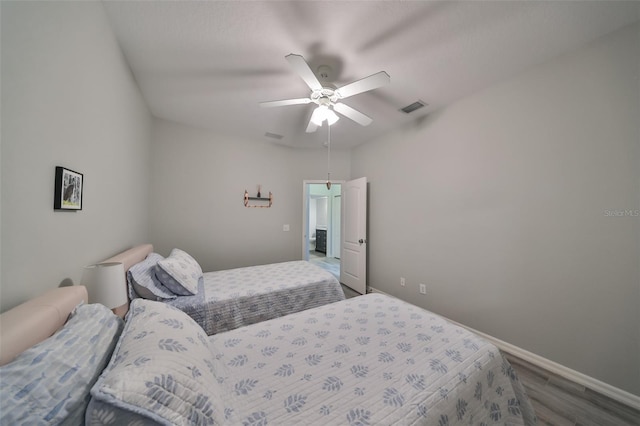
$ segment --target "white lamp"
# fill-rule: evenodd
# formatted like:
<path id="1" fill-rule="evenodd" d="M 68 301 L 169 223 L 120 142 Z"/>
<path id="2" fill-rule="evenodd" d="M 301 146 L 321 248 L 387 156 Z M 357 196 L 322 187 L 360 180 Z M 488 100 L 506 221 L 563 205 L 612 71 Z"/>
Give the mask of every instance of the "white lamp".
<path id="1" fill-rule="evenodd" d="M 122 263 L 116 262 L 107 262 L 86 266 L 83 271 L 81 282 L 87 289 L 90 303 L 100 303 L 112 309 L 122 306 L 128 301 L 124 267 Z"/>

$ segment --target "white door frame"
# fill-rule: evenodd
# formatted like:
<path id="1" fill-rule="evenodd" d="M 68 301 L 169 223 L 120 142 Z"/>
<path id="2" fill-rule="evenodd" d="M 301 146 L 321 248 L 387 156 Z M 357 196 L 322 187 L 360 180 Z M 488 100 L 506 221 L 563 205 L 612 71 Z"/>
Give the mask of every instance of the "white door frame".
<path id="1" fill-rule="evenodd" d="M 308 233 L 309 221 L 309 210 L 308 201 L 309 197 L 308 184 L 320 184 L 325 185 L 327 180 L 303 180 L 303 221 L 302 244 L 302 260 L 308 260 L 309 252 L 309 237 Z M 340 184 L 342 189 L 346 181 L 342 180 L 332 181 L 332 184 Z"/>

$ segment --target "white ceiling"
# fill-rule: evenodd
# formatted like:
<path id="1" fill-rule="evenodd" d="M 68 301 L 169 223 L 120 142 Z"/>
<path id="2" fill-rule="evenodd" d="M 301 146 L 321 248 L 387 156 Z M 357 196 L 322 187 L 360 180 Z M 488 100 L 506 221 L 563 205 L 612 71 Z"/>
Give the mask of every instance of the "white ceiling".
<path id="1" fill-rule="evenodd" d="M 481 1 L 459 2 L 340 1 L 274 2 L 106 1 L 105 6 L 113 29 L 143 94 L 154 116 L 184 124 L 213 129 L 220 133 L 284 144 L 295 147 L 319 147 L 327 138 L 326 125 L 314 134 L 304 132 L 314 105 L 299 105 L 276 108 L 259 108 L 258 102 L 309 96 L 310 90 L 283 57 L 291 52 L 303 55 L 315 71 L 319 65 L 330 65 L 335 73 L 334 84 L 338 87 L 382 70 L 392 76 L 389 86 L 348 98 L 342 101 L 373 118 L 371 126 L 363 127 L 343 117 L 331 129 L 333 147 L 352 147 L 419 118 L 435 110 L 640 19 L 640 3 L 633 1 Z M 418 99 L 429 105 L 408 115 L 398 110 Z M 280 141 L 264 136 L 266 132 L 284 135 Z"/>

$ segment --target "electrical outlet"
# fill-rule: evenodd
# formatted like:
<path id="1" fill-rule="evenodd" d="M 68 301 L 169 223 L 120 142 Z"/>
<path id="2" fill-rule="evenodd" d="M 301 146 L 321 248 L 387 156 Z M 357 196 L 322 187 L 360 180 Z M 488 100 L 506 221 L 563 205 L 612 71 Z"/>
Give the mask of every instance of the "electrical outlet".
<path id="1" fill-rule="evenodd" d="M 420 294 L 426 294 L 426 285 L 424 284 L 420 284 L 419 286 L 419 290 Z"/>
<path id="2" fill-rule="evenodd" d="M 400 285 L 404 287 L 406 283 L 405 280 L 405 278 L 404 277 L 400 277 Z"/>

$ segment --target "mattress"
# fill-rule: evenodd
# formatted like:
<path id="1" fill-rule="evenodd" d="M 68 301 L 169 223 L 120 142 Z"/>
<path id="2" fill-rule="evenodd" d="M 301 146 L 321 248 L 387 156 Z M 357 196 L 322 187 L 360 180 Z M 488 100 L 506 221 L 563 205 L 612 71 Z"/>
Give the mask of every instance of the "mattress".
<path id="1" fill-rule="evenodd" d="M 434 314 L 389 296 L 370 294 L 209 337 L 219 384 L 218 394 L 224 407 L 225 423 L 251 425 L 256 424 L 347 424 L 351 425 L 400 424 L 448 425 L 453 424 L 535 424 L 534 412 L 514 371 L 494 345 Z"/>
<path id="2" fill-rule="evenodd" d="M 230 330 L 338 301 L 345 299 L 340 283 L 334 276 L 325 270 L 306 261 L 291 261 L 286 262 L 209 272 L 204 273 L 196 295 L 192 296 L 182 296 L 165 302 L 189 314 L 209 335 Z"/>

